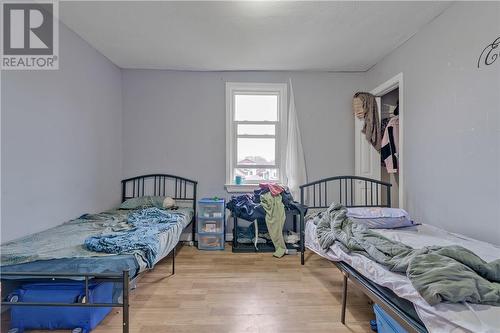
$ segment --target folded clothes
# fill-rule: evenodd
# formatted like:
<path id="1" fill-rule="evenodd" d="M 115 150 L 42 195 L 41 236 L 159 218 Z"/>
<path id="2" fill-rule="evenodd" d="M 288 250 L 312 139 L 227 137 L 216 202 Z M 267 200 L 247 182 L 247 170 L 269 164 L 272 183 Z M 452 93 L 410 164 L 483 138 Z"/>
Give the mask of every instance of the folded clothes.
<path id="1" fill-rule="evenodd" d="M 285 238 L 285 242 L 289 244 L 295 244 L 299 242 L 300 238 L 298 233 L 292 231 L 288 231 L 286 234 Z"/>
<path id="2" fill-rule="evenodd" d="M 255 237 L 255 227 L 253 223 L 247 227 L 243 226 L 238 226 L 236 231 L 237 233 L 237 242 L 243 244 L 249 244 L 253 243 L 262 244 L 266 243 L 271 240 L 271 239 L 267 230 L 267 225 L 266 227 L 265 221 L 259 220 L 257 221 L 259 230 L 257 240 Z"/>

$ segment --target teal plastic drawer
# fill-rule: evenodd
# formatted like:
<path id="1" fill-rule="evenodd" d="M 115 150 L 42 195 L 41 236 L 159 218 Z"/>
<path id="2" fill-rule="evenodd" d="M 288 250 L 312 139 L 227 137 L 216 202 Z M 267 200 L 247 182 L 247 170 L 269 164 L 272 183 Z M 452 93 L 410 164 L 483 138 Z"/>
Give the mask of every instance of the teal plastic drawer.
<path id="1" fill-rule="evenodd" d="M 224 250 L 224 235 L 223 233 L 219 234 L 211 233 L 208 234 L 204 233 L 198 233 L 198 249 L 203 250 Z"/>
<path id="2" fill-rule="evenodd" d="M 198 217 L 203 218 L 223 218 L 225 214 L 225 205 L 223 199 L 218 200 L 210 199 L 203 199 L 199 201 L 198 213 Z"/>
<path id="3" fill-rule="evenodd" d="M 222 218 L 199 218 L 198 221 L 198 233 L 224 233 L 224 219 Z"/>

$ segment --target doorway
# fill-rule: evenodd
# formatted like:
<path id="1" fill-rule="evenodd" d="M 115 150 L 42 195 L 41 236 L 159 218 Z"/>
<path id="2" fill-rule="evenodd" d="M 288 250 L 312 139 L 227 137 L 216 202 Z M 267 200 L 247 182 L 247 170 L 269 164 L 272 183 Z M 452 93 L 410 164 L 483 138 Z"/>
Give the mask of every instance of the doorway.
<path id="1" fill-rule="evenodd" d="M 391 191 L 392 207 L 405 208 L 404 177 L 404 123 L 403 74 L 401 73 L 381 84 L 369 92 L 376 97 L 377 104 L 382 126 L 387 124 L 392 117 L 397 116 L 399 124 L 398 132 L 399 136 L 397 151 L 397 171 L 392 170 L 383 163 L 381 154 L 366 140 L 361 132 L 363 125 L 363 121 L 355 118 L 355 175 L 375 179 L 393 184 Z M 385 132 L 385 127 L 380 129 Z M 355 192 L 364 193 L 358 190 Z M 398 115 L 394 115 L 395 111 Z"/>
<path id="2" fill-rule="evenodd" d="M 392 207 L 400 207 L 399 202 L 399 161 L 398 157 L 400 149 L 399 144 L 399 133 L 394 133 L 393 129 L 391 125 L 399 118 L 399 87 L 398 87 L 379 97 L 380 101 L 376 104 L 380 105 L 380 119 L 381 133 L 384 139 L 389 140 L 389 143 L 382 147 L 380 155 L 381 160 L 380 179 L 381 181 L 392 184 L 391 191 Z M 390 166 L 386 164 L 386 160 L 390 159 Z M 393 154 L 392 153 L 393 150 L 398 152 Z M 390 153 L 389 157 L 383 158 Z M 392 128 L 388 129 L 388 125 Z M 394 139 L 395 135 L 398 139 Z"/>

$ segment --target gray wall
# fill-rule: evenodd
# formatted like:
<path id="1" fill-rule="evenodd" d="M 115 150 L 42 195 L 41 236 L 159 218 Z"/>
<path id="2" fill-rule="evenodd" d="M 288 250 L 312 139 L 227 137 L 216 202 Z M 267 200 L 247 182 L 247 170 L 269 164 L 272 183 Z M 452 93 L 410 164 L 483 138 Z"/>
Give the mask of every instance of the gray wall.
<path id="1" fill-rule="evenodd" d="M 200 196 L 228 196 L 223 187 L 225 179 L 225 81 L 285 82 L 292 77 L 309 178 L 313 180 L 336 174 L 352 174 L 354 170 L 353 121 L 350 104 L 353 93 L 359 90 L 369 90 L 400 72 L 404 72 L 405 96 L 405 145 L 406 207 L 417 220 L 498 244 L 500 239 L 500 117 L 498 98 L 500 87 L 500 62 L 481 69 L 476 68 L 477 57 L 483 48 L 497 37 L 500 26 L 500 4 L 456 3 L 406 43 L 365 74 L 258 72 L 187 72 L 140 70 L 120 70 L 65 27 L 61 26 L 61 69 L 57 71 L 2 72 L 2 242 L 53 226 L 83 213 L 103 210 L 119 203 L 119 178 L 151 172 L 165 172 L 196 178 L 200 183 Z"/>
<path id="2" fill-rule="evenodd" d="M 286 82 L 291 76 L 294 89 L 296 106 L 301 129 L 309 179 L 313 180 L 336 174 L 352 174 L 354 169 L 353 118 L 351 110 L 351 97 L 358 89 L 363 88 L 364 78 L 362 74 L 260 72 L 183 72 L 152 70 L 123 70 L 124 113 L 123 176 L 127 177 L 149 172 L 166 172 L 198 179 L 201 196 L 228 196 L 224 189 L 225 177 L 225 82 Z"/>
<path id="3" fill-rule="evenodd" d="M 432 224 L 479 239 L 500 244 L 500 59 L 492 65 L 478 69 L 476 62 L 483 48 L 497 38 L 500 31 L 500 2 L 476 4 L 457 2 L 405 44 L 369 71 L 367 77 L 368 89 L 372 89 L 398 73 L 403 72 L 405 105 L 404 161 L 406 189 L 406 207 L 417 221 Z"/>
<path id="4" fill-rule="evenodd" d="M 120 201 L 122 115 L 121 74 L 119 69 L 75 34 L 60 24 L 60 69 L 55 71 L 2 71 L 1 104 L 2 204 L 2 242 L 51 227 L 87 212 L 95 212 L 110 208 Z"/>

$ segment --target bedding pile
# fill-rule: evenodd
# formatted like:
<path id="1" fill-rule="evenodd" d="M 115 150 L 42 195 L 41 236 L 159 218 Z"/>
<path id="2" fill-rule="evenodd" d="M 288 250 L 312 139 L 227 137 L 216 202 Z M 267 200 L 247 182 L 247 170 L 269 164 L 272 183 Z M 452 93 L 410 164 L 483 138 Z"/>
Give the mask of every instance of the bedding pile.
<path id="1" fill-rule="evenodd" d="M 323 249 L 327 249 L 335 243 L 346 253 L 357 253 L 365 256 L 386 267 L 391 271 L 405 274 L 422 297 L 431 305 L 444 301 L 455 303 L 464 302 L 487 304 L 500 306 L 500 259 L 487 263 L 472 252 L 463 247 L 457 245 L 449 246 L 431 246 L 418 249 L 414 249 L 402 243 L 391 240 L 369 229 L 362 224 L 354 222 L 347 216 L 347 209 L 339 204 L 334 203 L 322 214 L 317 216 L 313 221 L 317 226 L 316 230 L 319 243 Z"/>
<path id="2" fill-rule="evenodd" d="M 136 253 L 141 256 L 147 264 L 148 268 L 152 268 L 160 251 L 160 238 L 159 234 L 168 230 L 177 223 L 180 219 L 185 218 L 183 212 L 174 213 L 165 211 L 155 207 L 151 207 L 130 213 L 128 217 L 128 224 L 124 230 L 105 232 L 99 235 L 88 237 L 85 241 L 85 246 L 92 251 L 116 254 L 131 253 Z"/>

